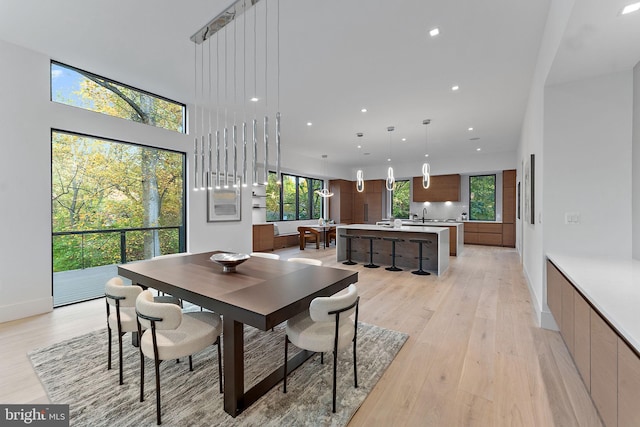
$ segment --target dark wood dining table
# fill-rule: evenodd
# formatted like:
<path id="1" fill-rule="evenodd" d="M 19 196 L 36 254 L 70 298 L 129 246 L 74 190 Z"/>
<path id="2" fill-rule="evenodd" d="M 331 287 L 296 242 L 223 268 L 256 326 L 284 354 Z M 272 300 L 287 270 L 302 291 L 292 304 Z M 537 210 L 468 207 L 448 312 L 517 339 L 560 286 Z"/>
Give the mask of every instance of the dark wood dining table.
<path id="1" fill-rule="evenodd" d="M 223 268 L 209 259 L 212 255 L 221 251 L 210 252 L 130 263 L 118 266 L 118 274 L 141 286 L 156 289 L 218 313 L 223 316 L 223 353 L 224 411 L 235 417 L 284 378 L 284 369 L 282 365 L 247 391 L 244 385 L 244 324 L 266 331 L 305 310 L 315 297 L 331 295 L 358 281 L 358 273 L 348 270 L 254 257 L 237 266 L 237 271 L 233 273 L 223 273 Z M 290 372 L 302 364 L 313 353 L 301 352 L 289 362 Z"/>

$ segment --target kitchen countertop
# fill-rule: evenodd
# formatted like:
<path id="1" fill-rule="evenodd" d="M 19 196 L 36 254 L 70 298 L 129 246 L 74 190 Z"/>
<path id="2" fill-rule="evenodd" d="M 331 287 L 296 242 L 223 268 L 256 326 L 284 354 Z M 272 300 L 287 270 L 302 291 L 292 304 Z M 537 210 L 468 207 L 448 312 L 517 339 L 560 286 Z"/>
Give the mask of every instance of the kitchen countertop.
<path id="1" fill-rule="evenodd" d="M 421 220 L 402 220 L 402 225 L 413 226 L 421 226 L 419 225 L 428 226 L 454 226 L 464 223 L 460 221 L 445 221 L 425 220 L 424 224 Z M 391 224 L 394 222 L 391 220 L 383 220 L 377 223 L 384 223 Z"/>
<path id="2" fill-rule="evenodd" d="M 616 330 L 636 351 L 640 353 L 640 324 L 638 311 L 640 307 L 640 260 L 600 257 L 581 257 L 552 253 L 546 255 L 553 263 Z"/>
<path id="3" fill-rule="evenodd" d="M 441 227 L 431 226 L 403 226 L 399 228 L 395 228 L 390 225 L 357 224 L 350 225 L 338 226 L 338 228 L 345 229 L 373 230 L 382 231 L 409 232 L 420 232 L 427 233 L 442 234 L 446 229 L 446 234 L 449 230 Z"/>

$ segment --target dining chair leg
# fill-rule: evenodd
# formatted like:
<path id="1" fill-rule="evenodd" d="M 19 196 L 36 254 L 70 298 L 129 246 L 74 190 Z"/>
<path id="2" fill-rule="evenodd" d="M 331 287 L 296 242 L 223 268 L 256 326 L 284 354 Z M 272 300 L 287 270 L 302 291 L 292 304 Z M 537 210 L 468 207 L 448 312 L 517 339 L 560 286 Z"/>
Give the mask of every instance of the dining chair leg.
<path id="1" fill-rule="evenodd" d="M 325 363 L 323 361 L 324 352 L 321 352 L 321 359 L 320 357 L 321 361 L 321 364 Z"/>
<path id="2" fill-rule="evenodd" d="M 118 335 L 119 335 L 118 339 L 119 343 L 119 373 L 119 384 L 122 385 L 123 383 L 123 357 L 122 350 L 123 352 L 122 341 L 122 337 L 124 334 L 119 331 Z"/>
<path id="3" fill-rule="evenodd" d="M 160 377 L 160 373 L 159 368 L 161 361 L 156 359 L 154 364 L 155 364 L 156 387 L 156 400 L 157 420 L 157 424 L 160 425 L 161 423 L 161 400 Z"/>
<path id="4" fill-rule="evenodd" d="M 189 370 L 192 371 L 193 371 L 192 357 L 193 356 L 189 355 Z"/>
<path id="5" fill-rule="evenodd" d="M 288 341 L 288 336 L 285 335 L 285 346 L 284 367 L 284 371 L 283 388 L 283 392 L 286 393 L 287 391 L 286 387 L 287 377 L 287 369 L 288 349 L 288 345 L 289 339 Z"/>
<path id="6" fill-rule="evenodd" d="M 139 354 L 140 352 L 140 402 L 144 402 L 144 356 L 141 349 L 140 348 Z"/>
<path id="7" fill-rule="evenodd" d="M 334 356 L 333 377 L 333 407 L 332 409 L 334 414 L 336 411 L 336 391 L 337 387 L 336 383 L 337 371 L 337 348 L 334 348 Z"/>
<path id="8" fill-rule="evenodd" d="M 106 369 L 110 370 L 111 368 L 111 356 L 112 336 L 111 329 L 112 328 L 108 327 L 108 368 Z"/>
<path id="9" fill-rule="evenodd" d="M 222 362 L 221 341 L 219 336 L 217 340 L 218 358 L 218 367 L 219 381 L 219 385 L 220 393 L 224 393 L 222 374 L 223 376 L 222 369 Z"/>
<path id="10" fill-rule="evenodd" d="M 358 388 L 357 376 L 357 372 L 356 353 L 356 340 L 354 336 L 353 347 L 353 354 L 354 374 L 354 387 L 357 388 Z"/>

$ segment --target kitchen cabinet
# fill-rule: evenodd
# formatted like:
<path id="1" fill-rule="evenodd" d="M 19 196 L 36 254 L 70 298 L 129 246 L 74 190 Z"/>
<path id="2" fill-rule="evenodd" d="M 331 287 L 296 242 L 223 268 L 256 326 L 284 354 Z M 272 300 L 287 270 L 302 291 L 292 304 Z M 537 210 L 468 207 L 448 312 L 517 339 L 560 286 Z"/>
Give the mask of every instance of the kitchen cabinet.
<path id="1" fill-rule="evenodd" d="M 591 366 L 590 349 L 591 345 L 590 336 L 591 332 L 590 325 L 590 308 L 588 304 L 580 294 L 576 293 L 574 300 L 574 360 L 585 385 L 588 391 L 590 391 L 591 379 Z"/>
<path id="2" fill-rule="evenodd" d="M 592 309 L 590 318 L 591 322 L 591 396 L 595 406 L 606 426 L 617 426 L 617 421 L 618 380 L 617 371 L 617 338 L 615 333 L 600 316 Z"/>
<path id="3" fill-rule="evenodd" d="M 329 218 L 333 220 L 337 223 L 348 224 L 353 223 L 353 195 L 358 192 L 355 189 L 355 182 L 344 180 L 331 180 L 329 183 L 330 191 L 334 193 L 333 197 L 329 198 Z"/>
<path id="4" fill-rule="evenodd" d="M 460 200 L 460 174 L 452 174 L 450 175 L 446 175 L 430 176 L 430 185 L 428 189 L 424 189 L 422 186 L 422 176 L 416 177 L 413 178 L 413 202 L 435 202 L 458 201 Z"/>
<path id="5" fill-rule="evenodd" d="M 638 405 L 638 396 L 640 396 L 640 360 L 637 355 L 633 352 L 623 340 L 618 339 L 618 426 L 640 426 L 640 405 Z"/>
<path id="6" fill-rule="evenodd" d="M 274 229 L 273 224 L 253 224 L 253 252 L 269 251 L 273 251 L 274 247 Z"/>
<path id="7" fill-rule="evenodd" d="M 605 426 L 640 426 L 640 407 L 637 403 L 637 398 L 640 393 L 640 356 L 590 303 L 580 292 L 558 269 L 551 261 L 547 260 L 547 303 L 560 329 L 560 333 L 570 352 L 586 387 Z"/>
<path id="8" fill-rule="evenodd" d="M 464 222 L 464 244 L 473 244 L 497 246 L 502 246 L 503 237 L 502 236 L 502 228 L 503 224 L 499 223 Z"/>
<path id="9" fill-rule="evenodd" d="M 383 196 L 384 180 L 367 180 L 365 183 L 365 188 L 364 192 L 360 193 L 356 191 L 353 192 L 353 222 L 359 224 L 374 224 L 378 221 L 382 221 L 383 203 Z"/>

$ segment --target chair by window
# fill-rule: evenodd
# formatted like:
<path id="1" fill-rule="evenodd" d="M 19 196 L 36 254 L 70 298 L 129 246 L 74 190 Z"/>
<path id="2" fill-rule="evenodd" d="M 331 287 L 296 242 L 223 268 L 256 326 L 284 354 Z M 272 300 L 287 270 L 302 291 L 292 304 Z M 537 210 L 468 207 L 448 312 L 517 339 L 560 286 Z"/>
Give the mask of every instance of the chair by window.
<path id="1" fill-rule="evenodd" d="M 348 287 L 347 292 L 328 297 L 319 297 L 312 300 L 308 310 L 288 320 L 286 326 L 283 392 L 287 393 L 287 370 L 288 346 L 289 342 L 302 349 L 321 353 L 321 363 L 323 363 L 323 352 L 333 351 L 333 412 L 336 413 L 336 388 L 337 366 L 337 353 L 353 343 L 354 386 L 357 388 L 356 345 L 358 317 L 358 309 L 359 299 L 356 286 L 353 284 Z M 355 319 L 350 318 L 353 314 Z"/>
<path id="2" fill-rule="evenodd" d="M 223 392 L 220 336 L 222 329 L 222 322 L 219 315 L 209 312 L 197 312 L 183 313 L 179 307 L 173 304 L 159 303 L 154 302 L 151 292 L 147 290 L 139 294 L 136 300 L 137 326 L 140 337 L 140 402 L 144 401 L 144 355 L 154 360 L 156 384 L 156 400 L 157 424 L 161 425 L 161 397 L 159 365 L 163 360 L 178 359 L 185 356 L 189 356 L 189 369 L 193 371 L 192 355 L 204 349 L 210 345 L 216 344 L 218 352 L 218 368 L 220 392 Z M 142 333 L 143 328 L 147 329 Z"/>
<path id="3" fill-rule="evenodd" d="M 123 364 L 122 337 L 126 332 L 137 332 L 137 326 L 135 308 L 136 297 L 142 292 L 142 288 L 134 285 L 126 287 L 120 277 L 115 277 L 106 282 L 105 288 L 105 293 L 107 320 L 108 338 L 108 365 L 107 369 L 111 370 L 112 350 L 112 330 L 117 331 L 119 354 L 119 384 L 123 385 Z"/>
<path id="4" fill-rule="evenodd" d="M 301 226 L 297 228 L 300 235 L 299 236 L 300 250 L 304 250 L 306 245 L 307 241 L 315 242 L 316 249 L 319 249 L 320 236 L 320 232 L 314 228 Z"/>
<path id="5" fill-rule="evenodd" d="M 306 264 L 318 266 L 322 266 L 323 262 L 320 260 L 308 258 L 297 258 L 293 257 L 295 258 L 289 258 L 288 261 L 293 262 L 303 263 Z"/>
<path id="6" fill-rule="evenodd" d="M 257 252 L 253 252 L 249 255 L 252 257 L 258 257 L 270 259 L 274 259 L 278 260 L 280 259 L 280 255 L 272 253 Z"/>

